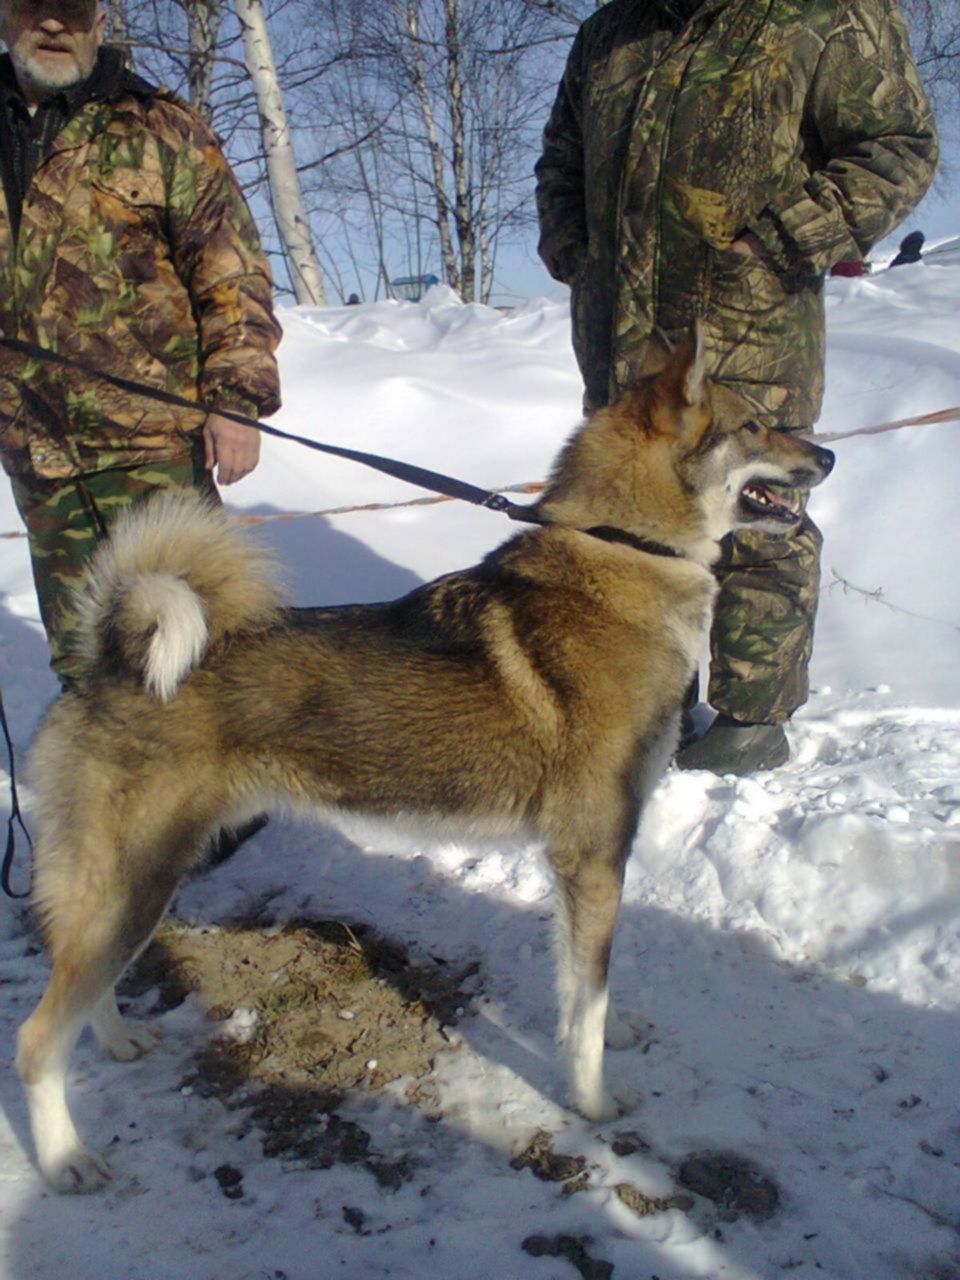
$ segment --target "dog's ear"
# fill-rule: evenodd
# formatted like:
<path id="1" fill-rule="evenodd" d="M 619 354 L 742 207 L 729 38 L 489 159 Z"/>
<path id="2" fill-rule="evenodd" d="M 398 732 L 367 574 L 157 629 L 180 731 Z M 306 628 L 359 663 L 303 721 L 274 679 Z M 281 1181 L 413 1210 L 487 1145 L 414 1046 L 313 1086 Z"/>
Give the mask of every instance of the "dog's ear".
<path id="1" fill-rule="evenodd" d="M 664 371 L 669 364 L 675 353 L 673 347 L 661 333 L 657 332 L 650 335 L 645 349 L 638 376 L 640 380 L 657 376 Z"/>
<path id="2" fill-rule="evenodd" d="M 707 359 L 705 329 L 701 321 L 697 319 L 672 354 L 665 368 L 652 382 L 653 396 L 651 422 L 654 431 L 683 445 L 695 444 L 711 420 L 711 400 L 707 376 Z"/>
<path id="3" fill-rule="evenodd" d="M 697 318 L 675 353 L 673 361 L 681 398 L 685 405 L 692 406 L 700 403 L 703 399 L 706 374 L 706 348 L 703 321 Z"/>
<path id="4" fill-rule="evenodd" d="M 655 376 L 660 389 L 677 408 L 686 409 L 700 404 L 704 401 L 707 364 L 704 322 L 698 318 L 674 350 L 670 350 L 658 339 L 660 355 L 662 362 Z M 655 358 L 652 353 L 644 357 L 644 371 L 648 371 L 648 362 Z M 651 339 L 651 348 L 655 339 Z"/>

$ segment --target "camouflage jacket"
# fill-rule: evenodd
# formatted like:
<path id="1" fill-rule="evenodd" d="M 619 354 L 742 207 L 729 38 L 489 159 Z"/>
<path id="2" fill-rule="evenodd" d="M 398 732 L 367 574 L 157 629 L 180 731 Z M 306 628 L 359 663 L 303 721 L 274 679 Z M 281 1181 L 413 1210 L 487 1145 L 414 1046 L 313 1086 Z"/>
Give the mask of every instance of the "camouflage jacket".
<path id="1" fill-rule="evenodd" d="M 279 406 L 278 374 L 273 354 L 281 334 L 272 310 L 272 282 L 251 215 L 213 134 L 195 113 L 172 94 L 118 71 L 108 93 L 92 97 L 65 123 L 24 192 L 19 237 L 14 237 L 6 196 L 0 191 L 0 334 L 24 339 L 108 372 L 224 408 L 266 416 Z M 0 349 L 0 454 L 10 474 L 58 478 L 107 467 L 179 458 L 190 451 L 190 437 L 202 428 L 203 415 L 130 395 L 99 381 Z"/>
<path id="2" fill-rule="evenodd" d="M 888 0 L 706 0 L 685 24 L 669 18 L 669 5 L 636 0 L 611 0 L 582 26 L 572 49 L 537 165 L 541 255 L 552 275 L 572 286 L 573 338 L 590 405 L 602 404 L 636 378 L 652 331 L 675 337 L 702 315 L 715 374 L 751 399 L 758 416 L 772 425 L 812 424 L 818 415 L 823 391 L 824 341 L 823 278 L 833 262 L 862 256 L 915 206 L 932 179 L 937 159 L 936 133 L 896 4 Z M 767 252 L 761 257 L 743 257 L 729 247 L 747 229 L 758 235 Z"/>

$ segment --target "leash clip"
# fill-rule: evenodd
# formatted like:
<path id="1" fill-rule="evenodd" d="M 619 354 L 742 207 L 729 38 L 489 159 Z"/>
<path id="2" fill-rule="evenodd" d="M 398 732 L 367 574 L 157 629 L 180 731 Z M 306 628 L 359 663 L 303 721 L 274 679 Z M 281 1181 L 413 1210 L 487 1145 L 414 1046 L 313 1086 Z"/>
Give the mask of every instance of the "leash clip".
<path id="1" fill-rule="evenodd" d="M 513 504 L 503 495 L 494 493 L 485 498 L 480 505 L 494 511 L 501 512 L 507 511 Z"/>

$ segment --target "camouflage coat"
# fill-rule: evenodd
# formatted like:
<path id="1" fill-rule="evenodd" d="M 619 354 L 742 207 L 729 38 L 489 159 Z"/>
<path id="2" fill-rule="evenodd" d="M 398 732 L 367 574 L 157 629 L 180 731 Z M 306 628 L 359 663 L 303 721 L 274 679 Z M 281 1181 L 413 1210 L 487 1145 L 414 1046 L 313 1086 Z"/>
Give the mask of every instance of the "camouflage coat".
<path id="1" fill-rule="evenodd" d="M 758 415 L 772 425 L 813 423 L 822 400 L 824 352 L 823 277 L 833 262 L 862 256 L 912 209 L 931 181 L 938 155 L 935 129 L 893 0 L 706 0 L 685 24 L 670 18 L 670 5 L 643 0 L 612 0 L 585 23 L 577 36 L 549 123 L 537 171 L 542 257 L 553 276 L 573 286 L 573 339 L 590 403 L 601 404 L 636 377 L 651 331 L 677 336 L 698 313 L 705 319 L 714 372 L 752 400 Z M 745 257 L 731 250 L 732 240 L 750 229 L 768 251 L 764 257 Z"/>
<path id="2" fill-rule="evenodd" d="M 0 193 L 0 334 L 27 340 L 109 372 L 224 408 L 265 415 L 279 407 L 278 378 L 274 356 L 280 332 L 272 311 L 272 282 L 252 218 L 212 132 L 178 97 L 124 73 L 116 77 L 111 92 L 88 100 L 62 129 L 26 188 L 16 243 L 4 194 Z M 0 453 L 10 474 L 55 479 L 92 471 L 188 457 L 203 415 L 139 398 L 73 372 L 65 373 L 0 349 Z"/>

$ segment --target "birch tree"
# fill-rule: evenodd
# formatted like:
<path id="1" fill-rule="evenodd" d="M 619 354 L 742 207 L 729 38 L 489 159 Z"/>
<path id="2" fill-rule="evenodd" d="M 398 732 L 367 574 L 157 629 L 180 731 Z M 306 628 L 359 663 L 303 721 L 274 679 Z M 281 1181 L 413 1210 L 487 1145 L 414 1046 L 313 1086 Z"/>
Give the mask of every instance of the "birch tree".
<path id="1" fill-rule="evenodd" d="M 570 21 L 526 0 L 377 0 L 317 0 L 313 24 L 343 55 L 343 63 L 303 113 L 326 118 L 325 140 L 351 120 L 380 121 L 365 137 L 348 146 L 320 174 L 326 192 L 340 194 L 343 220 L 355 223 L 361 201 L 376 206 L 378 260 L 394 260 L 393 275 L 424 274 L 423 262 L 467 301 L 490 299 L 499 248 L 532 226 L 531 171 L 537 141 L 559 78 L 560 62 L 543 57 L 551 42 L 559 49 L 570 33 Z M 339 114 L 328 111 L 333 99 L 340 105 Z M 382 185 L 373 193 L 369 184 L 375 179 Z"/>
<path id="2" fill-rule="evenodd" d="M 323 280 L 303 199 L 282 90 L 278 80 L 267 23 L 261 0 L 234 0 L 235 11 L 242 27 L 246 64 L 256 97 L 269 181 L 270 198 L 294 293 L 298 303 L 320 305 L 326 302 Z"/>
<path id="3" fill-rule="evenodd" d="M 133 66 L 133 56 L 129 34 L 125 0 L 108 0 L 106 7 L 110 40 L 122 48 L 124 52 L 126 65 Z"/>
<path id="4" fill-rule="evenodd" d="M 212 121 L 212 95 L 217 49 L 217 40 L 222 17 L 222 0 L 184 0 L 188 28 L 189 54 L 188 73 L 189 97 L 191 104 L 208 121 Z"/>

